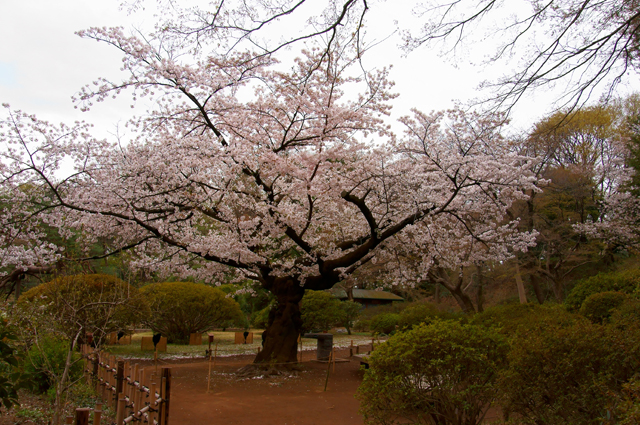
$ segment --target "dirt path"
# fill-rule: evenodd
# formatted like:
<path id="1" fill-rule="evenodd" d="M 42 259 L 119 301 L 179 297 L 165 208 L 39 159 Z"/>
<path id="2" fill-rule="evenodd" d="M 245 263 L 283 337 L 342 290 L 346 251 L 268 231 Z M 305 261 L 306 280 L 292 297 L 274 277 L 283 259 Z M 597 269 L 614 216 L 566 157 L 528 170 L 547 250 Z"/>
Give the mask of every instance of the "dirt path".
<path id="1" fill-rule="evenodd" d="M 251 362 L 253 356 L 238 356 L 218 359 L 212 377 L 212 391 L 207 394 L 208 362 L 201 362 L 172 365 L 172 392 L 170 410 L 170 425 L 240 425 L 363 425 L 362 417 L 358 414 L 359 402 L 353 397 L 363 378 L 357 361 L 335 363 L 335 372 L 331 370 L 327 391 L 323 391 L 328 365 L 310 361 L 315 356 L 315 352 L 307 352 L 303 358 L 304 370 L 295 376 L 282 376 L 258 379 L 238 379 L 234 374 L 240 367 Z M 336 353 L 338 358 L 348 357 L 348 350 Z"/>

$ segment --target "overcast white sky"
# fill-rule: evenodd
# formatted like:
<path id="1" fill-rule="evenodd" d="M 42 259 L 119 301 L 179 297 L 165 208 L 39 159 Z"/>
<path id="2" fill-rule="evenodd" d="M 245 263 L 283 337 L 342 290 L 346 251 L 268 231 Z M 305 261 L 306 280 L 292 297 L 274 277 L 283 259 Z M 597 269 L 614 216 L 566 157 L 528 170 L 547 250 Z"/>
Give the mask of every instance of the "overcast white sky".
<path id="1" fill-rule="evenodd" d="M 8 103 L 14 108 L 35 114 L 52 122 L 83 120 L 96 124 L 96 136 L 104 137 L 115 130 L 116 123 L 123 124 L 132 113 L 125 95 L 122 100 L 106 102 L 97 106 L 89 113 L 83 113 L 73 107 L 71 96 L 83 86 L 102 76 L 118 79 L 120 56 L 117 51 L 109 46 L 80 38 L 73 32 L 93 26 L 136 26 L 152 25 L 153 19 L 150 12 L 140 12 L 131 16 L 119 9 L 119 0 L 88 1 L 84 0 L 27 0 L 17 1 L 3 0 L 0 22 L 0 97 L 0 103 Z M 432 50 L 422 49 L 414 52 L 405 58 L 397 47 L 398 38 L 392 38 L 374 49 L 368 60 L 373 67 L 393 64 L 392 79 L 396 81 L 396 89 L 400 96 L 395 102 L 396 116 L 407 113 L 411 106 L 426 111 L 451 107 L 454 100 L 466 101 L 477 97 L 476 86 L 491 70 L 469 64 L 466 55 L 479 57 L 477 51 L 470 51 L 458 56 L 456 67 L 446 62 Z M 390 21 L 404 18 L 408 12 L 395 2 L 386 2 L 373 8 L 369 20 L 370 24 L 367 30 L 372 37 L 383 38 L 391 32 Z M 521 128 L 533 122 L 549 110 L 549 96 L 539 92 L 536 97 L 520 105 L 516 111 L 515 121 Z"/>

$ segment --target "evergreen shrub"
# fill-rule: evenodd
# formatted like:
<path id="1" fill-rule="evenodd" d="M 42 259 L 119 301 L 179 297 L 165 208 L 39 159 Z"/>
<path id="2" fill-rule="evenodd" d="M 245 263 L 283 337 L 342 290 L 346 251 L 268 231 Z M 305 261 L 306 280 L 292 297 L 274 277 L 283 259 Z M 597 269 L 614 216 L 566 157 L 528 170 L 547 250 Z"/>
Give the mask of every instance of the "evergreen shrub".
<path id="1" fill-rule="evenodd" d="M 521 424 L 582 425 L 606 423 L 615 416 L 614 404 L 617 396 L 622 390 L 622 385 L 632 378 L 640 366 L 638 332 L 627 332 L 612 326 L 602 326 L 583 319 L 570 326 L 561 326 L 540 322 L 519 330 L 511 340 L 511 348 L 508 358 L 508 367 L 501 372 L 499 381 L 503 410 L 516 414 Z"/>
<path id="2" fill-rule="evenodd" d="M 595 323 L 601 324 L 608 320 L 612 314 L 614 310 L 621 306 L 628 297 L 628 295 L 621 292 L 608 291 L 593 294 L 586 298 L 581 307 L 579 313 Z"/>
<path id="3" fill-rule="evenodd" d="M 390 334 L 395 331 L 398 323 L 399 318 L 399 314 L 393 313 L 382 313 L 372 318 L 370 324 L 370 329 L 372 333 L 377 334 Z"/>
<path id="4" fill-rule="evenodd" d="M 592 277 L 579 281 L 566 298 L 565 303 L 569 310 L 575 312 L 579 311 L 584 301 L 593 294 L 598 293 L 612 291 L 622 292 L 630 295 L 636 293 L 640 288 L 640 269 L 625 270 L 627 271 L 601 273 Z"/>
<path id="5" fill-rule="evenodd" d="M 141 292 L 151 312 L 143 318 L 142 322 L 155 332 L 160 333 L 171 343 L 184 344 L 188 343 L 190 334 L 203 332 L 219 326 L 229 320 L 241 323 L 244 317 L 237 302 L 227 296 L 219 289 L 204 284 L 188 282 L 165 282 L 152 284 L 141 288 Z"/>
<path id="6" fill-rule="evenodd" d="M 495 384 L 498 372 L 506 360 L 508 345 L 505 338 L 493 329 L 451 321 L 437 320 L 428 325 L 421 324 L 406 332 L 398 333 L 376 349 L 370 358 L 370 368 L 366 373 L 357 394 L 361 402 L 361 411 L 367 424 L 461 424 L 472 425 L 479 424 L 497 395 Z"/>

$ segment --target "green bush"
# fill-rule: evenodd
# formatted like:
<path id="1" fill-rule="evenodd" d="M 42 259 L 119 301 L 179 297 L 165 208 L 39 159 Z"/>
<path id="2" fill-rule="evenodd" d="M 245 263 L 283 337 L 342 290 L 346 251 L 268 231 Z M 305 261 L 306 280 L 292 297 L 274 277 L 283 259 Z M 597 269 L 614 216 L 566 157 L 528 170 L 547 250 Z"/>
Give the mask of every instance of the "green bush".
<path id="1" fill-rule="evenodd" d="M 301 304 L 301 314 L 303 326 L 303 332 L 318 331 L 325 331 L 344 322 L 345 318 L 345 313 L 341 306 L 341 302 L 330 293 L 323 291 L 305 291 Z"/>
<path id="2" fill-rule="evenodd" d="M 602 326 L 584 320 L 565 327 L 540 323 L 519 331 L 516 337 L 512 338 L 508 367 L 502 371 L 499 381 L 502 397 L 502 405 L 506 412 L 517 413 L 520 423 L 527 424 L 566 425 L 596 425 L 615 414 L 612 406 L 616 396 L 622 391 L 622 387 L 636 372 L 640 364 L 639 360 L 640 334 L 621 330 L 611 326 Z"/>
<path id="3" fill-rule="evenodd" d="M 609 323 L 613 326 L 623 329 L 640 327 L 640 301 L 633 298 L 626 298 L 617 308 L 613 310 L 609 319 Z"/>
<path id="4" fill-rule="evenodd" d="M 370 366 L 356 395 L 361 401 L 361 411 L 367 424 L 394 424 L 398 423 L 425 424 L 461 424 L 472 425 L 480 423 L 485 413 L 497 395 L 495 384 L 497 372 L 505 363 L 508 347 L 505 338 L 492 329 L 473 325 L 465 325 L 455 321 L 435 321 L 429 325 L 419 325 L 410 331 L 398 333 L 374 351 L 370 359 Z"/>
<path id="5" fill-rule="evenodd" d="M 514 303 L 490 307 L 483 312 L 475 315 L 470 319 L 470 323 L 487 327 L 495 328 L 501 333 L 508 336 L 514 335 L 518 332 L 537 326 L 547 326 L 566 327 L 571 326 L 577 322 L 584 321 L 584 317 L 567 311 L 562 305 L 551 305 L 525 304 Z"/>
<path id="6" fill-rule="evenodd" d="M 23 294 L 18 301 L 18 306 L 22 313 L 32 324 L 38 321 L 40 327 L 65 335 L 71 342 L 80 330 L 93 333 L 95 342 L 101 342 L 106 334 L 124 329 L 137 321 L 144 310 L 144 303 L 139 295 L 138 289 L 113 276 L 101 274 L 77 275 L 60 277 L 31 289 Z M 36 320 L 37 316 L 41 316 L 41 320 Z"/>
<path id="7" fill-rule="evenodd" d="M 390 334 L 395 331 L 398 323 L 399 318 L 399 314 L 391 313 L 384 313 L 376 316 L 371 320 L 370 325 L 370 329 L 372 333 L 379 334 Z"/>
<path id="8" fill-rule="evenodd" d="M 422 323 L 428 324 L 437 319 L 450 320 L 457 319 L 460 317 L 453 313 L 441 311 L 433 304 L 425 302 L 407 305 L 399 314 L 398 325 L 399 330 L 408 330 Z"/>
<path id="9" fill-rule="evenodd" d="M 62 375 L 64 370 L 69 350 L 69 342 L 64 339 L 51 335 L 45 335 L 36 340 L 29 349 L 25 358 L 24 369 L 31 379 L 35 390 L 39 393 L 44 393 L 51 389 L 52 390 Z M 79 353 L 74 352 L 71 367 L 69 373 L 69 381 L 73 381 L 81 377 L 83 369 Z"/>
<path id="10" fill-rule="evenodd" d="M 143 323 L 148 326 L 155 332 L 161 333 L 170 343 L 188 343 L 190 334 L 203 332 L 218 327 L 227 320 L 242 320 L 243 316 L 238 304 L 231 298 L 226 297 L 221 290 L 207 285 L 189 282 L 166 282 L 152 284 L 141 288 L 141 293 L 145 298 L 151 313 L 143 318 Z"/>
<path id="11" fill-rule="evenodd" d="M 629 296 L 621 292 L 608 291 L 590 295 L 583 303 L 580 309 L 579 313 L 593 322 L 601 324 L 608 320 L 615 309 L 622 305 Z"/>
<path id="12" fill-rule="evenodd" d="M 588 297 L 596 293 L 612 291 L 622 292 L 630 295 L 636 293 L 640 287 L 640 269 L 632 269 L 624 271 L 618 272 L 601 273 L 595 276 L 579 281 L 566 298 L 565 303 L 570 311 L 577 312 Z"/>

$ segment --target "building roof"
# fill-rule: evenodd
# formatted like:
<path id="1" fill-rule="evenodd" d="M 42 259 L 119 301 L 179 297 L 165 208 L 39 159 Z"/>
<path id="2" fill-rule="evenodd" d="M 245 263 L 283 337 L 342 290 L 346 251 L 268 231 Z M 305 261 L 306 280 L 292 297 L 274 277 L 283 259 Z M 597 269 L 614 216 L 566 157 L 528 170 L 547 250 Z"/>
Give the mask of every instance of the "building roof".
<path id="1" fill-rule="evenodd" d="M 360 299 L 375 300 L 401 301 L 405 301 L 403 298 L 392 293 L 385 291 L 377 290 L 373 290 L 353 289 L 353 296 L 354 300 Z M 346 299 L 348 298 L 345 290 L 341 289 L 337 289 L 331 291 L 336 298 L 342 299 Z"/>

